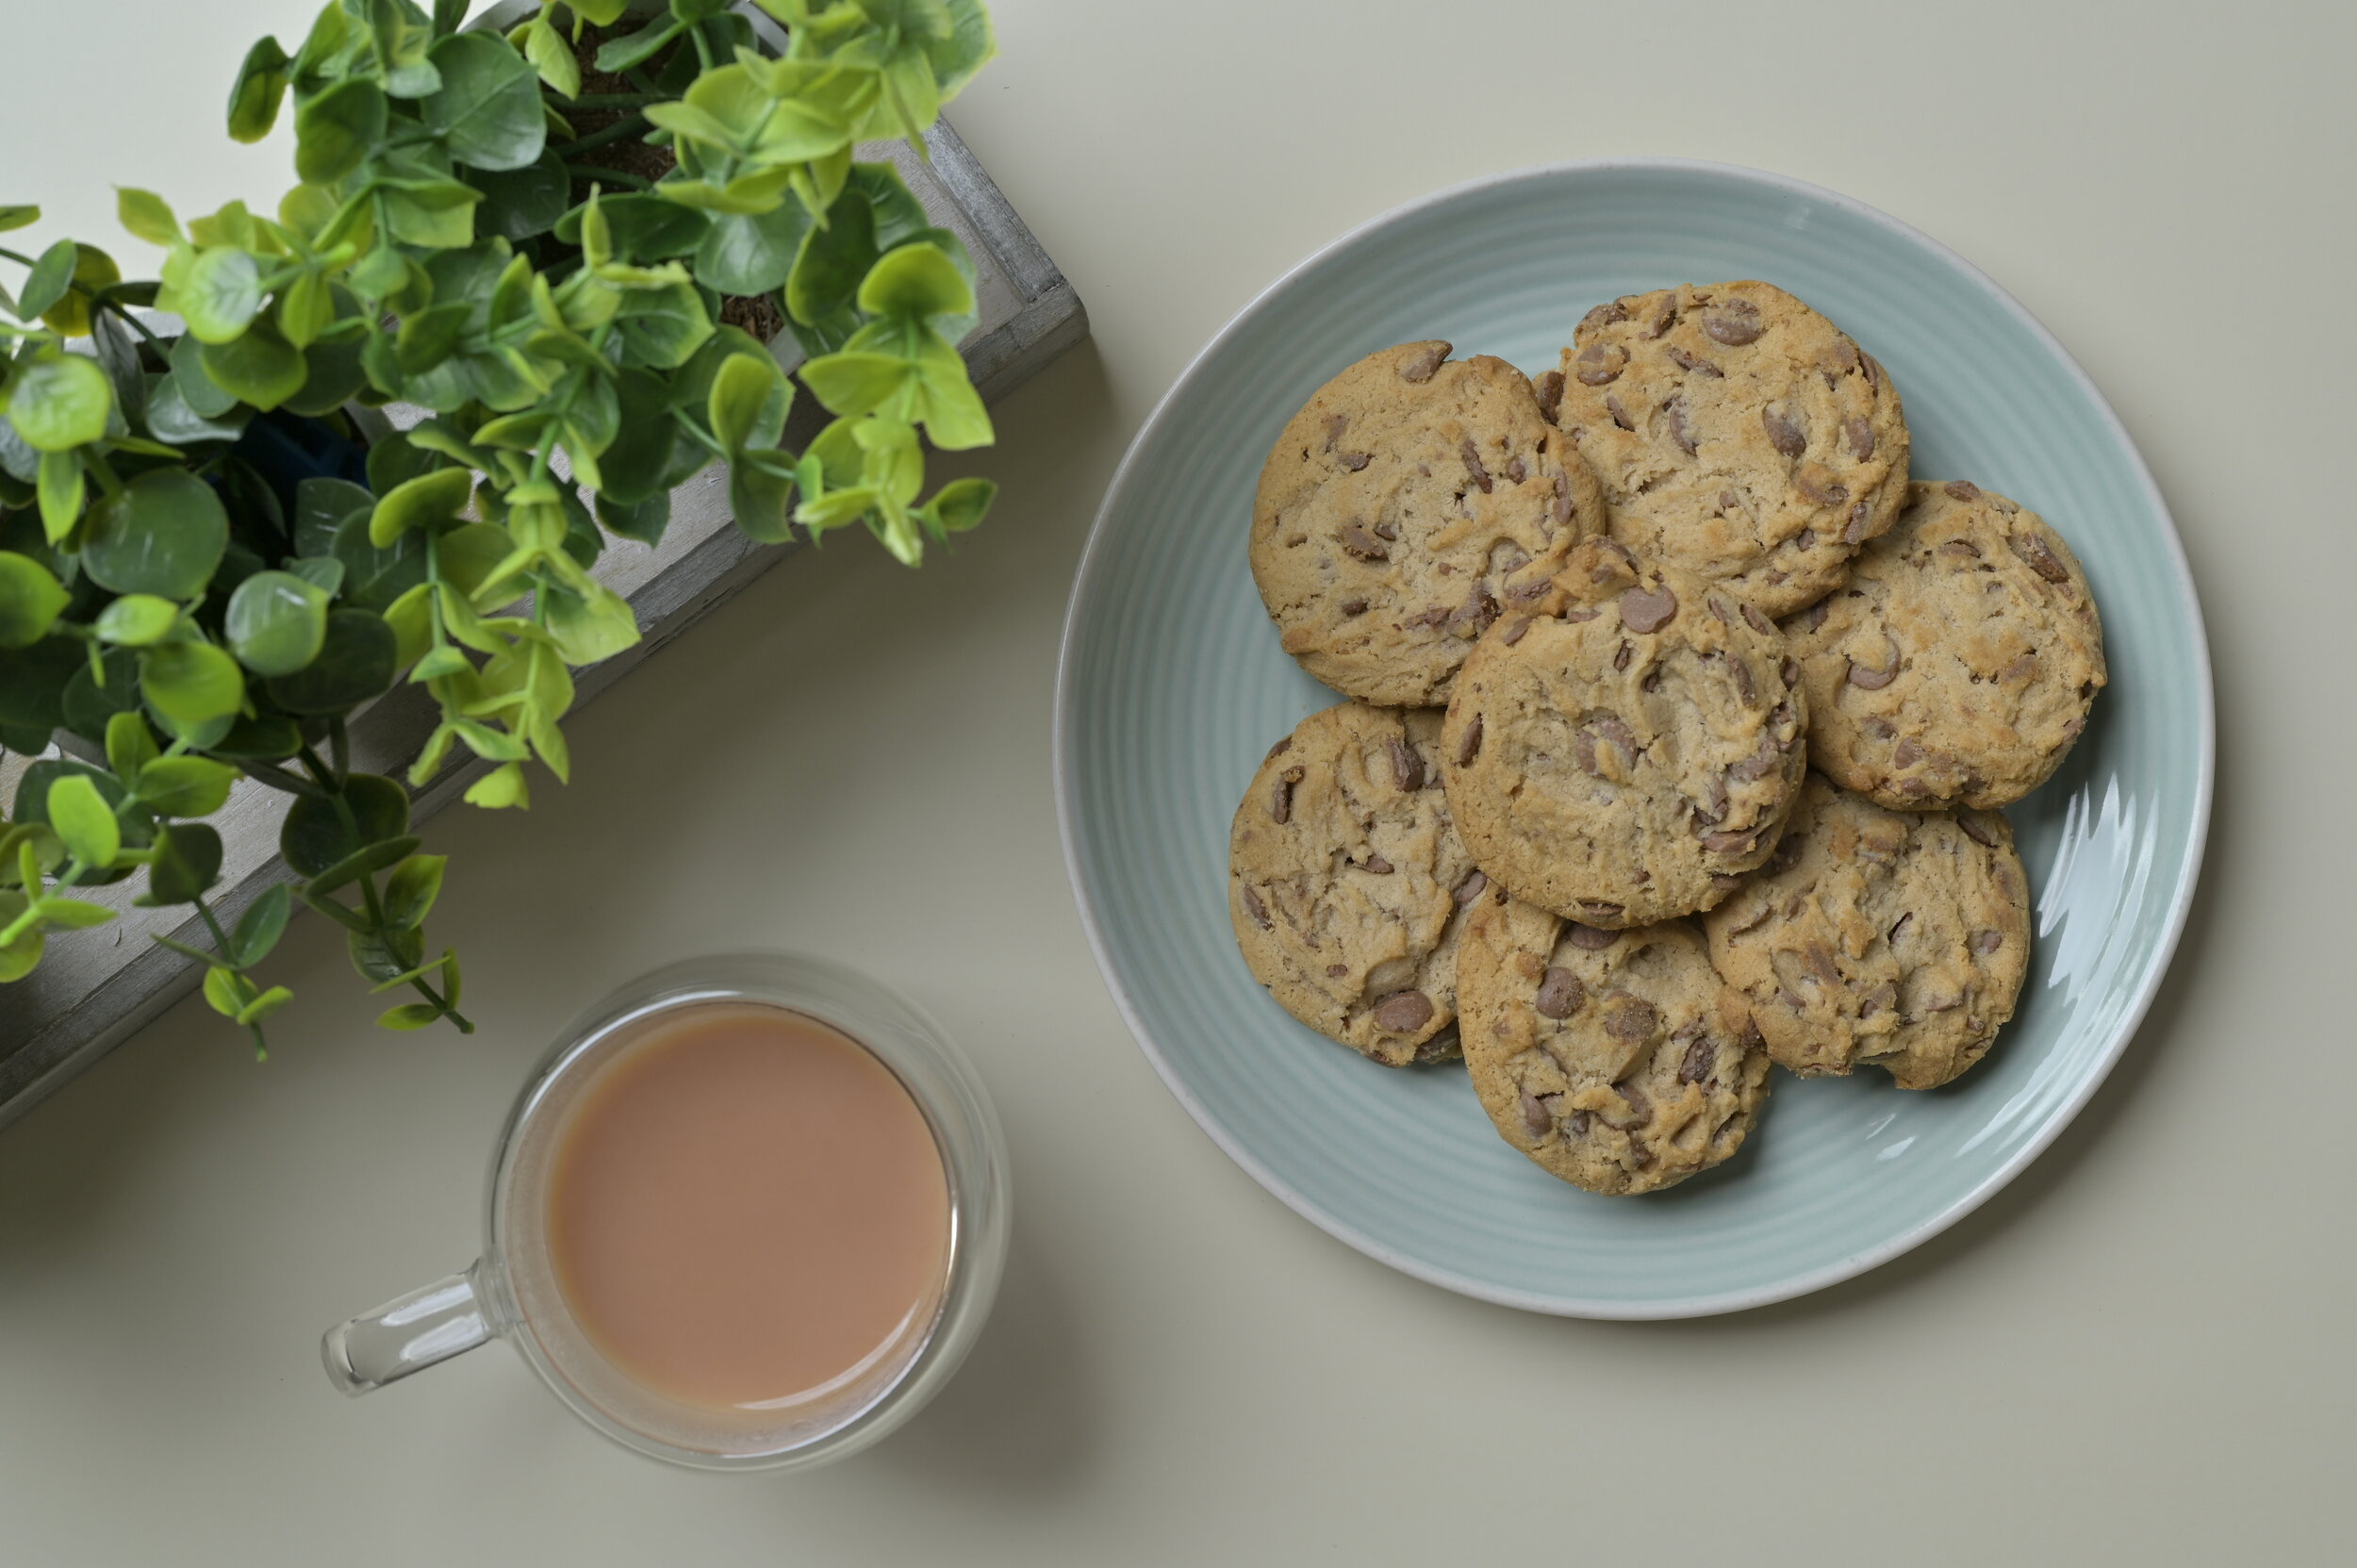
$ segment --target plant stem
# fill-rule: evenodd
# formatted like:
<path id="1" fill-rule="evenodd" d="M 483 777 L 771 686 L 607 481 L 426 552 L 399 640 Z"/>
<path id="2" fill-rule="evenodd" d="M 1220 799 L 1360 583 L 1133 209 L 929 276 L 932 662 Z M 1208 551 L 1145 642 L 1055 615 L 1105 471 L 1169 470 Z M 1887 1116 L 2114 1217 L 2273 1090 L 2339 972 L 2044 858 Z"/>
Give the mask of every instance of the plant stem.
<path id="1" fill-rule="evenodd" d="M 248 776 L 269 786 L 290 794 L 321 799 L 325 792 L 311 783 L 266 762 L 239 759 L 238 765 Z"/>
<path id="2" fill-rule="evenodd" d="M 642 134 L 651 127 L 642 113 L 635 113 L 616 124 L 570 141 L 556 144 L 551 149 L 563 157 L 568 157 Z"/>
<path id="3" fill-rule="evenodd" d="M 200 892 L 193 901 L 220 953 L 228 962 L 232 971 L 252 984 L 251 978 L 247 976 L 229 937 Z M 267 1043 L 260 1023 L 255 1022 L 246 1025 L 254 1038 L 257 1060 L 267 1060 Z"/>
<path id="4" fill-rule="evenodd" d="M 644 190 L 651 189 L 653 182 L 637 175 L 595 165 L 582 164 L 567 161 L 562 167 L 570 175 L 596 183 L 614 183 L 632 190 Z"/>
<path id="5" fill-rule="evenodd" d="M 576 108 L 638 108 L 650 104 L 667 101 L 661 93 L 651 91 L 642 93 L 627 94 L 583 94 L 568 101 L 568 106 Z"/>

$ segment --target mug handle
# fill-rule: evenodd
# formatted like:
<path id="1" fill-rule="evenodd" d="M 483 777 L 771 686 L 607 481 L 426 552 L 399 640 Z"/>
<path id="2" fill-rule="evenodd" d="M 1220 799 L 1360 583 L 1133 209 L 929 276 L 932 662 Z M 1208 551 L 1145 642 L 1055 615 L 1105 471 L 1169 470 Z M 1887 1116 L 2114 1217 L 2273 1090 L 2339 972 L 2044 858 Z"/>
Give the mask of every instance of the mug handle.
<path id="1" fill-rule="evenodd" d="M 358 1396 L 478 1346 L 494 1336 L 476 1288 L 480 1263 L 467 1270 L 417 1289 L 327 1331 L 321 1342 L 322 1357 L 330 1382 L 346 1395 Z"/>

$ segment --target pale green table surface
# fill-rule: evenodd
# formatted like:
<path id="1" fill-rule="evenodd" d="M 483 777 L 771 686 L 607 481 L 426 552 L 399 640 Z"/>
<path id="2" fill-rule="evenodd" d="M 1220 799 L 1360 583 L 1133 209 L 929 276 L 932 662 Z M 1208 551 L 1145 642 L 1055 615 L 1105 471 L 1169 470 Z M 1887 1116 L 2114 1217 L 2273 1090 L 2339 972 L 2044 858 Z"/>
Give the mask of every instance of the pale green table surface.
<path id="1" fill-rule="evenodd" d="M 988 470 L 1007 487 L 988 529 L 913 578 L 853 540 L 786 565 L 574 720 L 575 782 L 521 817 L 453 812 L 427 829 L 453 863 L 435 931 L 465 953 L 478 1036 L 376 1034 L 332 930 L 300 922 L 271 967 L 299 993 L 263 1068 L 200 1005 L 185 1004 L 0 1137 L 0 1561 L 32 1564 L 766 1563 L 1429 1563 L 1483 1558 L 1835 1563 L 2343 1561 L 2357 1549 L 2345 1479 L 2356 1436 L 2349 1114 L 2357 1070 L 2342 1009 L 2349 830 L 2351 363 L 2352 12 L 2323 1 L 2136 8 L 2067 0 L 1971 7 L 1692 0 L 1674 11 L 1574 4 L 1002 1 L 1002 58 L 954 111 L 961 130 L 1090 304 L 1096 339 L 1003 404 Z M 2173 975 L 2122 1066 L 2056 1147 L 1990 1205 L 1909 1258 L 1816 1297 L 1732 1318 L 1648 1326 L 1555 1321 L 1466 1301 L 1382 1269 L 1281 1209 L 1194 1128 L 1127 1038 L 1080 937 L 1058 849 L 1048 784 L 1049 697 L 1063 595 L 1097 497 L 1132 430 L 1197 346 L 1264 283 L 1336 232 L 1435 186 L 1528 162 L 1617 153 L 1713 157 L 1779 170 L 1854 194 L 1957 247 L 2047 322 L 2114 402 L 2173 505 L 2203 597 L 2219 685 L 2219 786 L 2207 875 Z M 913 991 L 974 1051 L 1014 1138 L 1018 1221 L 1006 1291 L 971 1363 L 935 1407 L 875 1451 L 812 1476 L 742 1481 L 674 1474 L 602 1444 L 497 1346 L 358 1404 L 328 1390 L 314 1347 L 323 1326 L 471 1256 L 486 1149 L 523 1067 L 574 1007 L 628 971 L 748 941 L 837 956 Z M 153 185 L 188 211 L 283 189 L 285 148 L 235 149 L 216 130 L 230 74 L 254 35 L 300 36 L 308 0 L 10 6 L 0 191 L 122 253 L 107 182 Z"/>

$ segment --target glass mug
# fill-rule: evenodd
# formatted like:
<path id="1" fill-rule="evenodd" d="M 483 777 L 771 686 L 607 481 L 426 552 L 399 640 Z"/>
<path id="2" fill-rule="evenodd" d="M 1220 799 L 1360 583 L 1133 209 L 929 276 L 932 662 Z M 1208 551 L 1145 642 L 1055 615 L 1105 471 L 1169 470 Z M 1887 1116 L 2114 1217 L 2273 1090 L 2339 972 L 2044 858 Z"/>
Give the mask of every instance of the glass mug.
<path id="1" fill-rule="evenodd" d="M 724 1471 L 797 1469 L 845 1456 L 878 1441 L 917 1411 L 948 1380 L 981 1329 L 1002 1271 L 1010 1226 L 1009 1165 L 1001 1128 L 972 1065 L 937 1025 L 909 999 L 839 965 L 806 957 L 748 951 L 673 964 L 620 987 L 581 1015 L 536 1065 L 509 1115 L 492 1158 L 484 1254 L 470 1269 L 407 1294 L 328 1331 L 321 1345 L 329 1378 L 346 1394 L 362 1395 L 499 1337 L 507 1339 L 555 1395 L 584 1421 L 629 1449 L 687 1467 Z M 946 1262 L 930 1317 L 818 1392 L 828 1397 L 782 1410 L 724 1411 L 674 1398 L 628 1377 L 594 1345 L 567 1300 L 548 1234 L 551 1184 L 569 1116 L 604 1067 L 647 1040 L 648 1026 L 681 1009 L 717 1002 L 783 1009 L 838 1030 L 887 1068 L 924 1116 L 948 1188 Z"/>

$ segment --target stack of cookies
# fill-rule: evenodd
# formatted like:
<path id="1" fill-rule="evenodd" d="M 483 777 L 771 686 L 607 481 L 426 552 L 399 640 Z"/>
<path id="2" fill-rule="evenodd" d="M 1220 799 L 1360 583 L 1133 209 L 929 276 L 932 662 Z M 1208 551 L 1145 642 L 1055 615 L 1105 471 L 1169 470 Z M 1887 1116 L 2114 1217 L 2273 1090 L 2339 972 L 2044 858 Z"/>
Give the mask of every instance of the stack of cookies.
<path id="1" fill-rule="evenodd" d="M 1556 1176 L 1600 1194 L 1654 1192 L 1732 1156 L 1761 1113 L 1772 1063 L 1805 1076 L 1883 1067 L 1903 1089 L 1946 1084 L 1981 1059 L 2015 1009 L 2031 942 L 2027 883 L 2001 809 L 2048 778 L 2081 731 L 2105 673 L 2096 605 L 2070 550 L 2037 515 L 1968 482 L 1909 483 L 1907 423 L 1887 372 L 1823 316 L 1767 283 L 1670 288 L 1598 306 L 1536 383 L 1507 363 L 1430 340 L 1380 351 L 1341 371 L 1290 421 L 1262 470 L 1249 541 L 1253 573 L 1288 652 L 1351 701 L 1311 716 L 1268 752 L 1233 820 L 1229 907 L 1244 960 L 1281 1005 L 1313 1029 L 1389 1067 L 1462 1061 L 1502 1137 Z"/>

